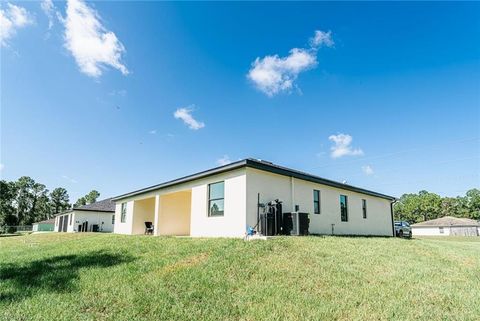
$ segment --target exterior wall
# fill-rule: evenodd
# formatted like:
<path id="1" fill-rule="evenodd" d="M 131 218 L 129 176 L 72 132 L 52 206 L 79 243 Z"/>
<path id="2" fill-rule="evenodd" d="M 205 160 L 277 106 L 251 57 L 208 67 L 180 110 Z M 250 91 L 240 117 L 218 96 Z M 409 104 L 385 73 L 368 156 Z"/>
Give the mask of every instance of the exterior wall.
<path id="1" fill-rule="evenodd" d="M 74 217 L 70 217 L 74 215 L 74 214 L 73 210 L 72 212 L 68 212 L 64 214 L 56 216 L 55 220 L 54 231 L 57 232 L 58 232 L 59 225 L 60 223 L 60 219 L 63 219 L 64 217 L 68 217 L 67 224 L 67 228 L 66 232 L 73 232 L 73 221 Z M 62 231 L 59 232 L 62 232 L 63 230 L 63 225 L 62 227 Z"/>
<path id="2" fill-rule="evenodd" d="M 159 225 L 158 227 L 160 235 L 190 235 L 191 215 L 191 190 L 184 192 L 178 192 L 161 196 L 160 205 Z"/>
<path id="3" fill-rule="evenodd" d="M 92 226 L 96 224 L 99 226 L 99 232 L 113 232 L 112 216 L 115 214 L 111 212 L 80 211 L 74 211 L 73 214 L 74 214 L 72 224 L 69 224 L 68 229 L 69 232 L 78 232 L 78 226 L 86 221 L 88 222 L 88 232 L 92 231 Z"/>
<path id="4" fill-rule="evenodd" d="M 295 210 L 295 205 L 299 205 L 299 211 L 310 213 L 310 233 L 317 234 L 332 234 L 332 224 L 334 224 L 334 235 L 367 235 L 392 236 L 392 223 L 390 207 L 390 201 L 385 199 L 302 180 L 258 170 L 247 167 L 247 224 L 254 227 L 257 223 L 257 196 L 260 192 L 260 202 L 265 203 L 277 199 L 283 202 L 283 212 L 291 212 Z M 348 222 L 341 222 L 339 196 L 345 194 L 348 198 Z M 314 214 L 313 203 L 313 189 L 320 190 L 320 214 Z M 363 220 L 362 199 L 367 200 L 367 218 Z"/>
<path id="5" fill-rule="evenodd" d="M 440 233 L 440 231 L 439 227 L 416 227 L 412 226 L 412 235 L 415 236 L 446 236 L 450 235 L 450 228 L 448 227 L 444 227 L 444 233 Z"/>
<path id="6" fill-rule="evenodd" d="M 456 226 L 448 227 L 443 227 L 444 233 L 440 233 L 440 227 L 418 227 L 412 226 L 412 236 L 450 236 L 448 235 L 456 236 L 476 236 L 480 235 L 480 228 L 472 226 L 468 227 L 469 226 L 463 227 L 454 227 Z"/>
<path id="7" fill-rule="evenodd" d="M 116 203 L 115 210 L 115 218 L 114 233 L 121 234 L 132 234 L 133 220 L 133 211 L 134 203 L 132 199 L 131 201 L 125 202 L 127 206 L 126 214 L 126 218 L 125 222 L 121 223 L 121 204 L 124 202 L 120 202 Z"/>
<path id="8" fill-rule="evenodd" d="M 82 211 L 74 211 L 59 215 L 55 218 L 54 231 L 58 232 L 59 222 L 60 218 L 66 216 L 68 217 L 67 226 L 67 232 L 78 232 L 78 225 L 84 223 L 82 222 L 88 221 L 88 231 L 91 231 L 91 226 L 95 224 L 99 225 L 100 232 L 113 232 L 112 215 L 113 217 L 114 213 L 108 212 Z"/>
<path id="9" fill-rule="evenodd" d="M 246 179 L 245 168 L 239 170 L 225 173 L 204 179 L 195 184 L 192 188 L 191 223 L 190 236 L 204 236 L 241 237 L 245 234 L 246 228 Z M 208 184 L 217 182 L 224 181 L 224 216 L 218 217 L 208 217 Z"/>
<path id="10" fill-rule="evenodd" d="M 478 236 L 478 228 L 475 226 L 452 226 L 450 229 L 450 235 L 457 236 Z"/>
<path id="11" fill-rule="evenodd" d="M 117 201 L 116 209 L 115 233 L 126 234 L 144 234 L 144 221 L 154 221 L 155 203 L 156 196 L 160 196 L 158 207 L 160 211 L 157 225 L 161 235 L 188 235 L 184 224 L 187 219 L 188 206 L 190 205 L 190 236 L 203 236 L 240 237 L 245 234 L 246 226 L 255 226 L 257 222 L 257 193 L 261 196 L 260 202 L 265 203 L 279 198 L 283 203 L 284 212 L 294 211 L 295 204 L 300 206 L 300 212 L 310 213 L 310 232 L 316 234 L 332 234 L 332 223 L 335 235 L 369 235 L 392 236 L 392 221 L 389 200 L 381 198 L 280 175 L 250 168 L 242 168 L 232 171 L 184 183 Z M 224 217 L 208 217 L 208 184 L 225 181 L 224 202 Z M 339 198 L 341 194 L 348 196 L 348 222 L 341 222 Z M 321 194 L 320 206 L 322 214 L 313 214 L 313 189 L 319 190 Z M 125 223 L 120 222 L 121 202 L 127 202 L 127 214 Z M 367 200 L 367 218 L 363 220 L 362 199 Z M 188 197 L 172 194 L 178 192 L 191 193 L 189 205 Z M 174 224 L 173 211 L 180 213 L 177 223 Z M 149 205 L 143 208 L 139 204 L 148 199 Z"/>
<path id="12" fill-rule="evenodd" d="M 70 212 L 72 213 L 65 214 L 68 216 L 67 225 L 67 232 L 73 232 L 76 230 L 74 229 L 75 223 L 75 212 Z"/>
<path id="13" fill-rule="evenodd" d="M 175 227 L 168 221 L 171 217 L 167 213 L 167 221 L 162 213 L 162 209 L 170 211 L 172 205 L 167 205 L 169 200 L 168 195 L 179 192 L 191 193 L 190 202 L 188 202 L 188 197 L 184 197 L 175 205 L 181 208 L 182 214 L 180 220 L 186 222 L 186 209 L 190 206 L 190 220 L 189 235 L 194 236 L 212 236 L 239 237 L 243 236 L 245 232 L 246 212 L 246 168 L 241 168 L 236 170 L 180 184 L 162 189 L 131 197 L 116 202 L 116 212 L 115 233 L 124 234 L 137 234 L 137 230 L 133 229 L 137 216 L 143 215 L 134 204 L 142 200 L 148 199 L 152 199 L 151 212 L 155 213 L 155 196 L 160 195 L 160 212 L 159 216 L 158 229 L 162 235 L 169 234 L 174 229 L 179 229 L 182 235 L 186 232 L 184 224 L 182 223 Z M 214 183 L 220 181 L 225 181 L 224 202 L 224 216 L 220 217 L 208 217 L 208 184 Z M 120 223 L 121 202 L 127 202 L 127 218 L 125 223 Z M 168 230 L 161 230 L 165 227 L 162 223 L 162 216 Z M 142 226 L 141 234 L 144 234 L 144 222 Z M 154 217 L 150 220 L 154 223 Z"/>
<path id="14" fill-rule="evenodd" d="M 292 200 L 293 198 L 291 186 L 291 178 L 286 176 L 278 175 L 249 168 L 247 168 L 247 202 L 246 225 L 253 227 L 257 226 L 257 211 L 258 193 L 260 193 L 260 203 L 267 203 L 276 199 L 278 199 L 283 202 L 283 212 L 292 212 Z M 307 209 L 301 208 L 302 212 Z"/>

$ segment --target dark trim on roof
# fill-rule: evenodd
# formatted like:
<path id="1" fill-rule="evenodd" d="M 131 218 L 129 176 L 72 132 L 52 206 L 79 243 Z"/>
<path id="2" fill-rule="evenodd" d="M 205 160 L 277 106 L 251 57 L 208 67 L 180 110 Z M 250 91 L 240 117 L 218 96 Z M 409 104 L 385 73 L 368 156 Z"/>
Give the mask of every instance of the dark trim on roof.
<path id="1" fill-rule="evenodd" d="M 137 195 L 164 188 L 191 181 L 230 171 L 236 169 L 241 168 L 246 166 L 246 159 L 215 168 L 184 177 L 148 187 L 124 194 L 112 198 L 113 201 L 117 201 L 128 197 Z"/>
<path id="2" fill-rule="evenodd" d="M 250 167 L 281 175 L 288 176 L 308 181 L 325 185 L 338 188 L 352 191 L 368 195 L 374 196 L 391 200 L 396 200 L 395 197 L 379 193 L 361 188 L 326 179 L 313 175 L 303 172 L 291 169 L 273 164 L 268 162 L 251 159 L 247 159 L 247 166 Z"/>
<path id="3" fill-rule="evenodd" d="M 115 211 L 115 204 L 110 197 L 96 202 L 84 205 L 77 207 L 72 207 L 72 208 L 59 213 L 55 214 L 55 216 L 58 216 L 73 212 L 74 211 L 101 212 L 108 213 L 114 213 Z"/>
<path id="4" fill-rule="evenodd" d="M 326 179 L 313 175 L 281 166 L 268 162 L 251 158 L 242 160 L 184 177 L 148 187 L 124 194 L 112 198 L 112 201 L 116 201 L 160 189 L 191 181 L 230 171 L 244 167 L 248 167 L 272 173 L 304 180 L 329 186 L 356 192 L 393 201 L 397 199 L 395 197 L 383 194 L 357 187 Z"/>
<path id="5" fill-rule="evenodd" d="M 73 209 L 68 209 L 70 210 L 66 210 L 62 212 L 54 214 L 54 218 L 55 217 L 67 214 L 68 213 L 70 213 L 74 211 Z"/>
<path id="6" fill-rule="evenodd" d="M 113 213 L 116 211 L 114 210 L 107 210 L 91 209 L 79 209 L 75 208 L 71 211 L 77 211 L 94 212 L 108 212 L 106 213 L 110 212 Z"/>
<path id="7" fill-rule="evenodd" d="M 115 210 L 106 210 L 84 209 L 75 208 L 67 210 L 66 211 L 55 214 L 54 217 L 59 216 L 65 215 L 71 213 L 75 211 L 76 212 L 80 211 L 85 212 L 98 212 L 111 213 L 115 213 Z"/>

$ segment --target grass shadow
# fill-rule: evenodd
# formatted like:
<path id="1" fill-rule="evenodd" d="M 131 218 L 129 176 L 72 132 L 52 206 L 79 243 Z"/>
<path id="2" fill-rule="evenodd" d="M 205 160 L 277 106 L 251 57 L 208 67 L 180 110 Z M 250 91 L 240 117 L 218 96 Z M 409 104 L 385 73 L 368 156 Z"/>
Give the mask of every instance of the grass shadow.
<path id="1" fill-rule="evenodd" d="M 21 300 L 32 295 L 36 291 L 60 292 L 69 292 L 77 289 L 77 282 L 79 279 L 79 270 L 86 268 L 106 268 L 121 264 L 130 262 L 134 260 L 132 256 L 124 254 L 116 254 L 103 251 L 96 251 L 83 254 L 77 254 L 56 256 L 24 263 L 20 263 L 0 264 L 0 284 L 4 284 L 0 291 L 0 302 Z M 5 292 L 7 288 L 11 291 Z"/>

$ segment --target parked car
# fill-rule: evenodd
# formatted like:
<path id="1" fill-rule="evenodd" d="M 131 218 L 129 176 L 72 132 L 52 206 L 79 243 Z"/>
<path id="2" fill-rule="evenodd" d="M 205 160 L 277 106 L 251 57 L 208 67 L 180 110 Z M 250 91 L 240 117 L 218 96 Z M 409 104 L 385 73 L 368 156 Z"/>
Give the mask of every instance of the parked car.
<path id="1" fill-rule="evenodd" d="M 406 237 L 410 238 L 412 237 L 412 233 L 411 228 L 409 223 L 405 221 L 396 221 L 394 222 L 395 228 L 395 235 L 398 237 Z"/>

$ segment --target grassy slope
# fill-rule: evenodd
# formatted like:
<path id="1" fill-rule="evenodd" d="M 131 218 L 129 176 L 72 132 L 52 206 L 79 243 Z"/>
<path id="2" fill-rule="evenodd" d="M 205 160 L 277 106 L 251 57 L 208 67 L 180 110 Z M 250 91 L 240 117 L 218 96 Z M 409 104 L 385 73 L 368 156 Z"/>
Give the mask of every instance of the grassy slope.
<path id="1" fill-rule="evenodd" d="M 268 241 L 246 242 L 234 239 L 206 239 L 139 237 L 102 234 L 51 234 L 0 238 L 0 320 L 273 320 L 314 320 L 327 319 L 350 320 L 478 320 L 480 313 L 480 239 L 430 239 L 404 240 L 387 238 L 298 237 L 280 238 Z"/>

